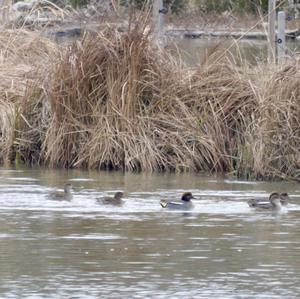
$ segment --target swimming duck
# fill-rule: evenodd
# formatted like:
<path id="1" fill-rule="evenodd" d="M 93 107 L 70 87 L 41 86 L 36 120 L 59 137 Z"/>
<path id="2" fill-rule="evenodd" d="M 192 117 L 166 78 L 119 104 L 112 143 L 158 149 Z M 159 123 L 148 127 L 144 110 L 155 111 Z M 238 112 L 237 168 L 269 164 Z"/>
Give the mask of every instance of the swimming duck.
<path id="1" fill-rule="evenodd" d="M 283 206 L 287 206 L 289 202 L 290 198 L 288 194 L 288 193 L 283 192 L 285 193 L 280 193 L 280 199 L 281 203 Z"/>
<path id="2" fill-rule="evenodd" d="M 116 192 L 114 195 L 114 197 L 109 197 L 99 198 L 98 197 L 97 202 L 103 204 L 117 205 L 121 205 L 125 202 L 122 199 L 124 195 L 124 193 L 122 192 Z"/>
<path id="3" fill-rule="evenodd" d="M 69 184 L 65 184 L 63 192 L 57 191 L 52 192 L 48 194 L 47 198 L 53 200 L 63 201 L 64 200 L 70 201 L 72 199 L 72 195 L 71 191 L 72 185 L 68 183 Z"/>
<path id="4" fill-rule="evenodd" d="M 270 198 L 269 196 L 268 200 L 264 199 L 252 199 L 248 200 L 248 205 L 251 207 L 255 207 L 260 204 L 270 203 Z M 289 197 L 288 193 L 280 193 L 280 201 L 282 205 L 283 206 L 287 206 L 290 198 Z M 270 195 L 271 196 L 273 193 Z"/>
<path id="5" fill-rule="evenodd" d="M 194 198 L 191 192 L 184 192 L 181 198 L 181 202 L 179 203 L 174 202 L 170 202 L 162 200 L 160 201 L 160 205 L 164 208 L 166 208 L 174 210 L 188 210 L 193 209 L 194 205 L 190 200 Z"/>
<path id="6" fill-rule="evenodd" d="M 282 201 L 281 194 L 275 192 L 270 194 L 269 199 L 270 202 L 265 202 L 261 201 L 255 202 L 256 201 L 252 199 L 248 201 L 249 206 L 256 209 L 263 210 L 280 210 L 282 206 L 281 199 Z"/>

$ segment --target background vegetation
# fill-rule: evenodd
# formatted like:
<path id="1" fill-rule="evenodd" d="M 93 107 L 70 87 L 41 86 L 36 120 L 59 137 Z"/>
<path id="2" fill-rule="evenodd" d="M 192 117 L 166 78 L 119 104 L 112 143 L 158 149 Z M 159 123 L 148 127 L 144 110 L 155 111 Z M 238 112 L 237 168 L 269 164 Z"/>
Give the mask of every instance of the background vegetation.
<path id="1" fill-rule="evenodd" d="M 264 12 L 266 12 L 268 8 L 268 0 L 195 0 L 195 4 L 199 7 L 206 11 L 220 13 L 226 11 L 232 11 L 242 13 L 240 12 L 257 13 L 259 9 L 260 10 Z"/>
<path id="2" fill-rule="evenodd" d="M 179 13 L 183 10 L 188 8 L 193 7 L 202 11 L 207 12 L 212 12 L 221 13 L 225 11 L 231 11 L 239 13 L 245 12 L 252 13 L 256 14 L 259 10 L 263 12 L 266 12 L 268 8 L 268 0 L 194 0 L 190 1 L 182 0 L 165 0 L 164 3 L 166 6 L 170 8 L 173 13 Z M 136 7 L 140 8 L 148 2 L 150 2 L 146 0 L 131 0 L 130 3 L 135 5 Z"/>
<path id="3" fill-rule="evenodd" d="M 88 33 L 70 46 L 58 45 L 34 33 L 21 30 L 2 30 L 0 34 L 1 59 L 0 108 L 0 160 L 4 163 L 42 164 L 54 167 L 104 169 L 118 169 L 126 171 L 204 171 L 226 173 L 243 178 L 285 178 L 300 179 L 300 67 L 297 60 L 279 66 L 267 65 L 238 67 L 226 59 L 223 52 L 214 51 L 195 67 L 187 67 L 166 50 L 155 48 L 145 22 L 139 19 L 130 25 L 128 31 L 120 32 L 116 25 L 107 26 L 98 32 Z"/>

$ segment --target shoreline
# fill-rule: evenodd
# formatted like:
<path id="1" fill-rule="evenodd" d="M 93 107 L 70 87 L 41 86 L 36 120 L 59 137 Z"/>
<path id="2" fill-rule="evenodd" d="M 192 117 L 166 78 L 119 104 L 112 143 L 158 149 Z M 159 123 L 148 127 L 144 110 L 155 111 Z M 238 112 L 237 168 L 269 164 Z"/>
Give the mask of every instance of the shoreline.
<path id="1" fill-rule="evenodd" d="M 169 29 L 164 32 L 166 36 L 182 38 L 194 39 L 201 38 L 207 38 L 211 37 L 216 38 L 225 38 L 246 39 L 250 39 L 267 40 L 267 33 L 262 31 L 219 31 L 205 30 L 207 31 L 188 29 Z M 300 36 L 300 29 L 295 29 L 293 30 L 286 30 L 286 36 L 287 40 L 297 40 Z"/>
<path id="2" fill-rule="evenodd" d="M 267 33 L 260 31 L 218 31 L 206 30 L 180 29 L 177 28 L 173 29 L 168 29 L 164 32 L 166 37 L 184 38 L 190 39 L 213 38 L 229 38 L 240 39 L 263 40 L 267 40 Z M 61 26 L 63 27 L 45 31 L 44 36 L 52 38 L 69 38 L 80 37 L 84 32 L 89 31 L 97 31 L 96 25 L 94 28 L 91 26 L 66 26 L 68 27 Z M 300 29 L 296 29 L 292 30 L 286 30 L 286 40 L 300 40 Z"/>

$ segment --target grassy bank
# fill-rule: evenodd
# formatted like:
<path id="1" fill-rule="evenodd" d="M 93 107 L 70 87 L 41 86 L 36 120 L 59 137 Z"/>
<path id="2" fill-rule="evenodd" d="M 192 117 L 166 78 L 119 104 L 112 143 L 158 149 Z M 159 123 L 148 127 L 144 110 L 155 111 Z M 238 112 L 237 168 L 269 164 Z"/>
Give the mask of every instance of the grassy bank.
<path id="1" fill-rule="evenodd" d="M 134 25 L 126 32 L 121 33 L 111 27 L 97 33 L 87 35 L 69 47 L 59 46 L 32 33 L 15 30 L 0 32 L 1 62 L 0 136 L 0 158 L 3 163 L 19 163 L 48 165 L 54 167 L 104 169 L 119 169 L 129 171 L 208 171 L 226 173 L 240 177 L 261 179 L 284 178 L 300 179 L 300 67 L 296 61 L 283 66 L 237 67 L 216 51 L 194 68 L 187 67 L 165 50 L 158 50 L 145 32 L 145 24 Z"/>

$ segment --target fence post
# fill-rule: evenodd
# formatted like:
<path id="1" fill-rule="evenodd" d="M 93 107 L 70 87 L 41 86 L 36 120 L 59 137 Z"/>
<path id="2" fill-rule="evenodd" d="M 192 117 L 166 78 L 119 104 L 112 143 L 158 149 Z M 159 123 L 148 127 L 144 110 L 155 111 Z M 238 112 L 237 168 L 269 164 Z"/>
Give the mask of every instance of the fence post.
<path id="1" fill-rule="evenodd" d="M 268 5 L 268 59 L 269 63 L 274 63 L 276 62 L 275 55 L 276 48 L 275 50 L 275 41 L 276 43 L 275 36 L 275 31 L 276 11 L 276 0 L 269 0 Z"/>
<path id="2" fill-rule="evenodd" d="M 278 24 L 277 43 L 277 53 L 278 63 L 283 63 L 286 57 L 286 45 L 285 26 L 286 28 L 285 19 L 285 15 L 286 15 L 284 11 L 280 11 L 279 13 L 278 11 Z"/>
<path id="3" fill-rule="evenodd" d="M 164 11 L 163 0 L 153 0 L 153 13 L 154 33 L 154 39 L 157 44 L 161 44 L 162 42 L 161 38 L 163 37 L 164 17 Z"/>

